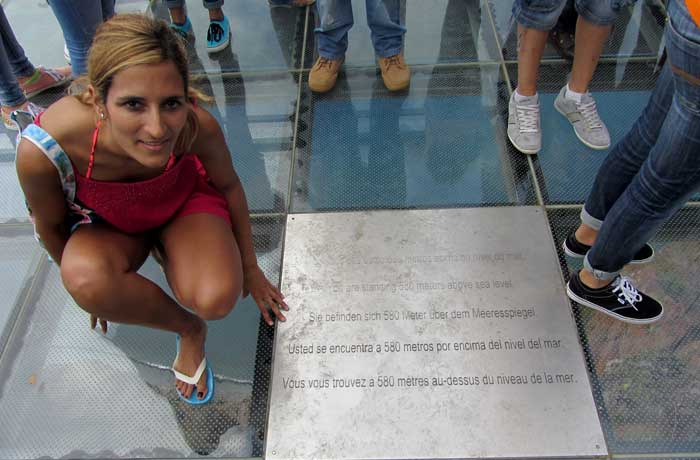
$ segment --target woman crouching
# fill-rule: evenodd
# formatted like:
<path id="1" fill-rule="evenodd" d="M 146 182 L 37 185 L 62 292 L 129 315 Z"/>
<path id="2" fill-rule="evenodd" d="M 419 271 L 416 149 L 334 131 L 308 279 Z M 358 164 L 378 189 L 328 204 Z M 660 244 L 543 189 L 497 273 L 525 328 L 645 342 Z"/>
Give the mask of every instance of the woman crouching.
<path id="1" fill-rule="evenodd" d="M 88 60 L 88 76 L 76 83 L 81 92 L 58 100 L 23 131 L 17 152 L 17 170 L 38 238 L 60 268 L 64 285 L 79 306 L 90 314 L 93 328 L 98 321 L 106 333 L 107 321 L 145 326 L 176 332 L 178 351 L 173 367 L 179 397 L 193 404 L 207 403 L 213 395 L 213 375 L 205 360 L 206 320 L 222 319 L 231 311 L 239 297 L 251 293 L 268 325 L 272 323 L 268 308 L 282 321 L 287 307 L 279 290 L 268 281 L 256 261 L 244 191 L 233 166 L 220 126 L 209 113 L 196 105 L 199 93 L 190 87 L 186 53 L 178 37 L 164 22 L 139 15 L 120 15 L 103 24 L 96 33 Z M 176 301 L 155 284 L 137 273 L 155 245 L 164 255 L 162 265 Z"/>

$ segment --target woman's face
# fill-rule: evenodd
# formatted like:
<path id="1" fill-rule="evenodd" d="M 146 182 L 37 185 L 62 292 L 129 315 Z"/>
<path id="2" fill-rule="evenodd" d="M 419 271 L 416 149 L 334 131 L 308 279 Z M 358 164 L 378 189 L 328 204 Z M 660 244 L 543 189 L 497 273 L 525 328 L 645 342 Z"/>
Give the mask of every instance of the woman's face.
<path id="1" fill-rule="evenodd" d="M 161 63 L 137 65 L 124 70 L 115 75 L 108 93 L 105 108 L 106 121 L 102 125 L 109 128 L 111 141 L 115 143 L 127 154 L 139 163 L 150 168 L 159 168 L 165 165 L 186 122 L 188 110 L 188 106 L 184 88 L 184 83 L 173 61 L 165 61 Z"/>

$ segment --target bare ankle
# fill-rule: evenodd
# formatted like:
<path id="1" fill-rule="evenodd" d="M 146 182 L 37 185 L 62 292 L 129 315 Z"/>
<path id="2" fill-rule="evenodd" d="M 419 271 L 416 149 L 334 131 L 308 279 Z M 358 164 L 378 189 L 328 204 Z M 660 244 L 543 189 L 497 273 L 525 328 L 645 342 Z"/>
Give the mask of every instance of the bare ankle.
<path id="1" fill-rule="evenodd" d="M 183 8 L 177 7 L 179 8 L 172 8 L 169 10 L 170 12 L 171 19 L 173 23 L 181 25 L 185 23 L 186 21 L 186 14 L 184 8 Z"/>
<path id="2" fill-rule="evenodd" d="M 597 237 L 598 231 L 589 226 L 585 224 L 581 224 L 577 229 L 575 233 L 576 240 L 581 243 L 589 246 L 593 245 Z"/>
<path id="3" fill-rule="evenodd" d="M 206 335 L 206 323 L 201 319 L 195 315 L 191 315 L 191 319 L 187 323 L 184 329 L 180 333 L 181 337 L 186 338 L 192 338 L 197 337 L 202 335 Z"/>
<path id="4" fill-rule="evenodd" d="M 217 9 L 210 9 L 209 12 L 209 17 L 211 21 L 220 21 L 224 19 L 224 15 L 222 10 L 219 8 L 215 8 Z"/>

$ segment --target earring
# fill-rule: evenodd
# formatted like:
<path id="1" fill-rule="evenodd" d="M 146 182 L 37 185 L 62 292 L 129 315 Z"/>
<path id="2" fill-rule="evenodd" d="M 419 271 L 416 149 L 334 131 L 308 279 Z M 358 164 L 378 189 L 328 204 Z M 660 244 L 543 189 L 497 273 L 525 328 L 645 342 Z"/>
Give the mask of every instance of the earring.
<path id="1" fill-rule="evenodd" d="M 103 121 L 105 119 L 105 115 L 104 112 L 100 112 L 100 117 Z"/>

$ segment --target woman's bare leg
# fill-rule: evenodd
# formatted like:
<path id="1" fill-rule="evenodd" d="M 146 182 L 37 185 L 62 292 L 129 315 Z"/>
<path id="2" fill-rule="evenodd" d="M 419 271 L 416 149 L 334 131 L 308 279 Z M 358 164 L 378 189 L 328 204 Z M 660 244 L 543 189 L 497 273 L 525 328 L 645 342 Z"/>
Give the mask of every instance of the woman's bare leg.
<path id="1" fill-rule="evenodd" d="M 160 236 L 165 253 L 165 271 L 170 286 L 179 302 L 191 310 L 202 319 L 213 320 L 224 318 L 233 309 L 242 291 L 243 278 L 240 254 L 229 223 L 218 216 L 202 213 L 185 216 L 177 219 L 166 226 Z M 186 346 L 193 353 L 185 353 L 185 342 L 183 337 L 181 352 L 175 364 L 176 369 L 196 369 L 204 356 L 203 342 L 193 341 Z M 182 382 L 176 382 L 178 388 L 185 396 L 192 391 L 192 386 Z M 197 386 L 199 393 L 206 389 L 205 375 Z"/>
<path id="2" fill-rule="evenodd" d="M 204 321 L 181 307 L 153 282 L 136 273 L 147 257 L 152 241 L 143 236 L 130 236 L 104 225 L 85 225 L 78 228 L 70 238 L 63 253 L 61 268 L 61 273 L 65 287 L 81 308 L 101 319 L 119 323 L 140 325 L 175 332 L 181 336 L 181 354 L 194 354 L 203 347 L 206 331 Z M 193 365 L 188 362 L 177 369 L 188 375 L 193 375 L 200 361 Z"/>
<path id="3" fill-rule="evenodd" d="M 612 26 L 600 26 L 589 22 L 579 16 L 576 27 L 575 48 L 573 65 L 569 87 L 572 91 L 583 93 L 587 92 L 588 87 L 596 68 L 605 43 L 609 36 Z"/>

